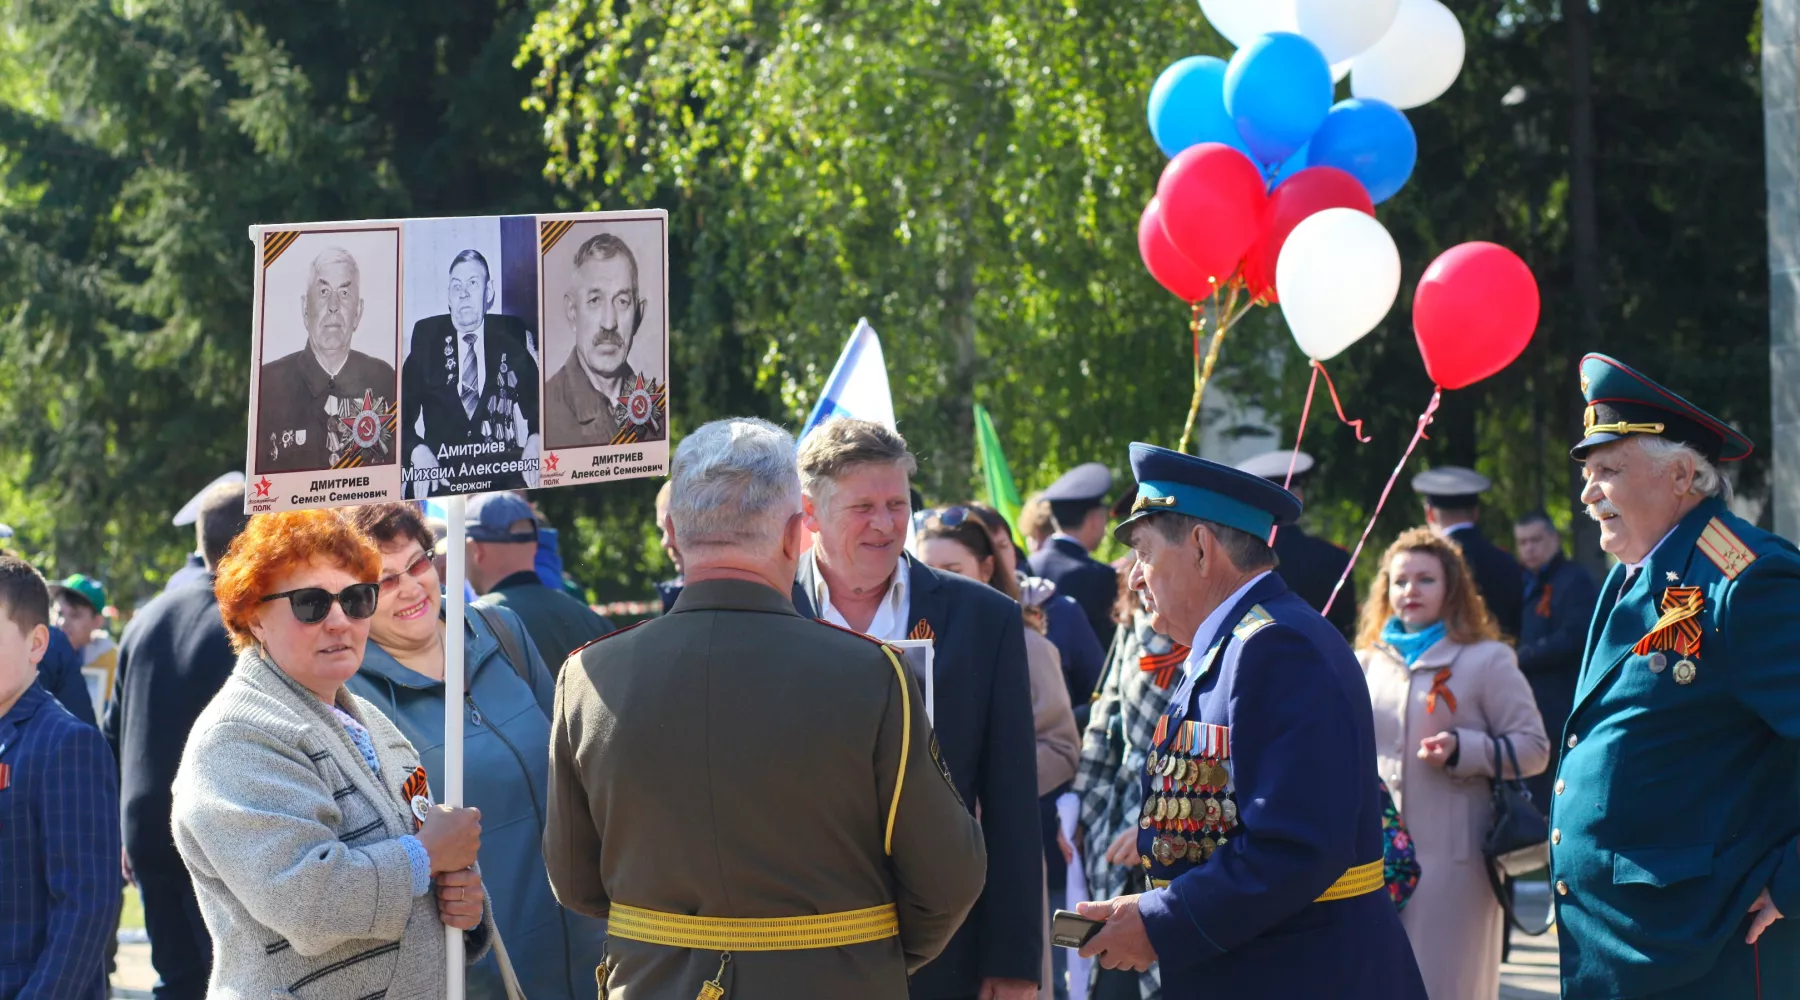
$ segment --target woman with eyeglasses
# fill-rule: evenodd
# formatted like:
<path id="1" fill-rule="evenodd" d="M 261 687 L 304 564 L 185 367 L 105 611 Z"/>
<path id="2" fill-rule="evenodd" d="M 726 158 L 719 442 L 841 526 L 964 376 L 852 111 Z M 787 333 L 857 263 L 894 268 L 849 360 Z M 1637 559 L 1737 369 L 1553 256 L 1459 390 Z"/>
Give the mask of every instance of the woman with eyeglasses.
<path id="1" fill-rule="evenodd" d="M 466 802 L 481 811 L 486 830 L 480 858 L 501 940 L 524 994 L 532 1000 L 592 996 L 594 967 L 603 959 L 604 923 L 564 910 L 553 897 L 542 856 L 550 728 L 556 682 L 519 618 L 512 610 L 470 603 L 466 614 L 464 646 L 464 761 Z M 432 559 L 435 537 L 414 504 L 397 503 L 356 507 L 350 519 L 379 550 L 381 601 L 370 625 L 370 641 L 360 669 L 346 686 L 379 707 L 418 749 L 428 771 L 442 767 L 445 655 L 442 583 Z M 467 995 L 474 1000 L 506 997 L 497 954 L 470 968 Z"/>
<path id="2" fill-rule="evenodd" d="M 1047 843 L 1055 844 L 1055 799 L 1059 789 L 1073 781 L 1081 742 L 1064 683 L 1058 650 L 1044 635 L 1043 615 L 1037 608 L 1021 606 L 1036 735 L 1037 788 Z M 986 526 L 968 507 L 960 506 L 928 513 L 916 534 L 919 557 L 929 566 L 987 584 L 1017 601 L 1020 595 L 1017 580 L 998 561 Z M 1044 932 L 1045 946 L 1039 996 L 1044 999 L 1051 995 L 1052 950 L 1048 946 L 1049 914 L 1046 908 Z"/>
<path id="3" fill-rule="evenodd" d="M 191 730 L 173 786 L 172 823 L 175 845 L 189 870 L 215 956 L 208 993 L 211 998 L 336 997 L 439 998 L 446 994 L 445 925 L 465 931 L 466 955 L 473 961 L 490 948 L 493 926 L 477 864 L 481 828 L 479 811 L 431 805 L 432 780 L 409 741 L 376 707 L 344 688 L 362 660 L 379 593 L 380 553 L 337 511 L 311 510 L 254 516 L 217 567 L 218 610 L 240 655 L 233 673 Z"/>

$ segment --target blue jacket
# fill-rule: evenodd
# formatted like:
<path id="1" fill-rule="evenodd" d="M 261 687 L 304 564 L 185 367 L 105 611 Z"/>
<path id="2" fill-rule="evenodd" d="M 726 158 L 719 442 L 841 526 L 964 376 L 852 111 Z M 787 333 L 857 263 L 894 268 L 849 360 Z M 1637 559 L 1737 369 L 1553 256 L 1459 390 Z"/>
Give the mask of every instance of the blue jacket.
<path id="1" fill-rule="evenodd" d="M 1059 593 L 1073 598 L 1083 609 L 1101 647 L 1110 646 L 1115 626 L 1112 620 L 1112 610 L 1117 598 L 1117 572 L 1112 566 L 1095 560 L 1080 543 L 1064 537 L 1053 537 L 1043 548 L 1028 559 L 1030 572 L 1055 584 Z"/>
<path id="2" fill-rule="evenodd" d="M 1563 995 L 1571 1000 L 1639 996 L 1692 983 L 1703 988 L 1716 968 L 1742 959 L 1745 912 L 1765 886 L 1788 922 L 1800 914 L 1800 630 L 1800 549 L 1730 513 L 1722 502 L 1708 499 L 1684 518 L 1630 582 L 1621 564 L 1607 576 L 1590 630 L 1552 798 L 1552 861 Z M 1654 630 L 1670 587 L 1700 588 L 1699 649 L 1693 653 L 1653 648 L 1640 655 L 1633 647 Z M 1793 984 L 1770 976 L 1800 967 L 1800 939 L 1787 933 L 1764 938 L 1758 957 L 1766 996 L 1793 996 Z M 1750 993 L 1700 989 L 1706 996 L 1732 1000 Z"/>
<path id="3" fill-rule="evenodd" d="M 528 685 L 504 656 L 499 642 L 475 613 L 468 614 L 465 644 L 468 685 L 464 716 L 465 804 L 481 809 L 483 833 L 479 861 L 497 925 L 525 993 L 532 1000 L 592 996 L 595 966 L 602 960 L 604 924 L 562 909 L 554 900 L 542 858 L 549 752 L 549 714 L 554 704 L 554 680 L 515 614 L 503 608 L 492 608 L 509 626 L 528 659 Z M 351 691 L 373 702 L 414 743 L 436 796 L 443 790 L 443 683 L 413 672 L 370 640 L 361 670 L 347 684 Z M 491 954 L 469 969 L 468 996 L 503 1000 L 505 995 L 496 958 Z"/>
<path id="4" fill-rule="evenodd" d="M 51 627 L 48 647 L 37 668 L 40 684 L 78 720 L 97 727 L 92 701 L 82 674 L 80 657 L 64 633 L 59 628 Z"/>
<path id="5" fill-rule="evenodd" d="M 1139 850 L 1152 881 L 1171 880 L 1139 897 L 1139 908 L 1160 965 L 1163 996 L 1169 1000 L 1252 996 L 1266 1000 L 1425 1000 L 1424 986 L 1397 913 L 1377 877 L 1374 891 L 1321 903 L 1317 899 L 1353 867 L 1383 861 L 1382 804 L 1376 766 L 1371 702 L 1359 664 L 1339 631 L 1272 574 L 1255 583 L 1226 614 L 1219 638 L 1177 687 L 1169 702 L 1167 734 L 1154 749 L 1164 758 L 1187 720 L 1204 724 L 1220 736 L 1238 825 L 1225 821 L 1224 841 L 1206 861 L 1171 861 L 1155 845 L 1159 830 L 1140 827 Z M 1147 803 L 1169 794 L 1168 778 L 1142 776 Z"/>
<path id="6" fill-rule="evenodd" d="M 121 900 L 120 837 L 116 772 L 111 753 L 97 728 L 77 722 L 41 685 L 35 682 L 0 720 L 0 762 L 8 771 L 0 793 L 0 1000 L 102 1000 L 107 996 L 106 945 L 115 932 Z"/>
<path id="7" fill-rule="evenodd" d="M 1058 592 L 1041 604 L 1045 616 L 1046 636 L 1060 653 L 1062 671 L 1078 730 L 1085 730 L 1090 708 L 1104 665 L 1105 653 L 1078 603 Z"/>
<path id="8" fill-rule="evenodd" d="M 962 799 L 972 813 L 979 803 L 988 859 L 986 882 L 978 903 L 942 953 L 912 977 L 909 994 L 917 1000 L 976 996 L 982 979 L 992 977 L 1039 981 L 1044 939 L 1044 872 L 1036 784 L 1036 741 L 1019 604 L 987 586 L 909 560 L 909 619 L 928 623 L 934 636 L 934 729 L 943 760 Z M 793 595 L 798 613 L 815 618 L 813 561 L 803 559 Z"/>

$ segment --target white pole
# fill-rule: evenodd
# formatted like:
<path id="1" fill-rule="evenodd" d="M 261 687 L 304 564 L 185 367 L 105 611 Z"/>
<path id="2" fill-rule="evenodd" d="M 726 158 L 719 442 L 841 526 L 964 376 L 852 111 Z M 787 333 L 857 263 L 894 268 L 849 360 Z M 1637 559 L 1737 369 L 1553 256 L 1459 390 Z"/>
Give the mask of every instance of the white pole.
<path id="1" fill-rule="evenodd" d="M 444 688 L 444 752 L 443 803 L 453 807 L 464 805 L 463 733 L 465 605 L 466 557 L 465 496 L 457 495 L 446 499 L 447 543 L 446 618 Z M 447 1000 L 465 1000 L 466 965 L 463 932 L 446 924 Z"/>

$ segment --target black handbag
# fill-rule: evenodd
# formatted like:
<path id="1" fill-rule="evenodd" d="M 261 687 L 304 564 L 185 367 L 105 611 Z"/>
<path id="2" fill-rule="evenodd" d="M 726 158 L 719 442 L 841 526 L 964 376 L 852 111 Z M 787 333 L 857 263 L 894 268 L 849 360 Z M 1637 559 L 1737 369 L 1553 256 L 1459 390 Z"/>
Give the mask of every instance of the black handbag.
<path id="1" fill-rule="evenodd" d="M 1522 778 L 1514 749 L 1509 737 L 1490 735 L 1495 776 L 1491 781 L 1492 815 L 1482 842 L 1482 850 L 1491 887 L 1509 922 L 1521 932 L 1534 936 L 1544 934 L 1554 921 L 1548 919 L 1542 928 L 1532 929 L 1520 922 L 1514 912 L 1514 901 L 1506 886 L 1507 880 L 1548 866 L 1549 860 L 1549 824 L 1543 813 L 1535 806 Z M 1502 744 L 1511 763 L 1515 777 L 1509 780 L 1504 777 L 1501 755 Z"/>

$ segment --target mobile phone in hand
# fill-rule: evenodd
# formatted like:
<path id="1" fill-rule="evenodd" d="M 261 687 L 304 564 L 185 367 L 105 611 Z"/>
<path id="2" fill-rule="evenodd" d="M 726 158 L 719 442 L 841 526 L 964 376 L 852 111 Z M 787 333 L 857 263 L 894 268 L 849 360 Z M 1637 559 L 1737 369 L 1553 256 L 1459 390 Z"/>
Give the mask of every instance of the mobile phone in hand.
<path id="1" fill-rule="evenodd" d="M 1104 922 L 1091 919 L 1067 910 L 1056 910 L 1053 916 L 1051 931 L 1051 944 L 1060 947 L 1078 949 L 1086 945 L 1104 926 Z"/>

